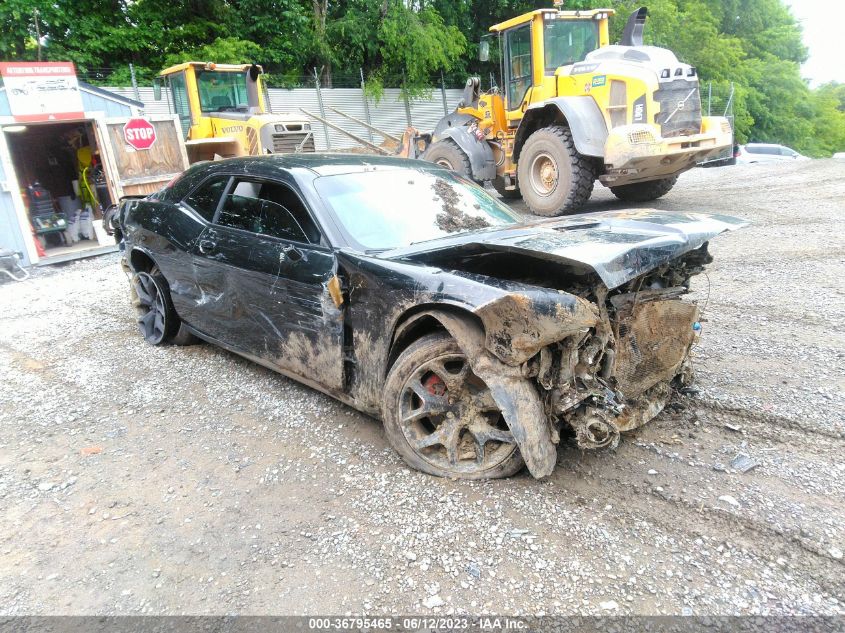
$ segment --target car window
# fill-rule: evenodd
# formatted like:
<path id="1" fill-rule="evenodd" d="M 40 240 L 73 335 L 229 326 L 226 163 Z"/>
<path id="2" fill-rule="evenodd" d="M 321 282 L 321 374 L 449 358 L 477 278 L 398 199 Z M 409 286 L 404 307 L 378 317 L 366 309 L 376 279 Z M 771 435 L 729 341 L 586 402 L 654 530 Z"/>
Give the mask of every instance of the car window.
<path id="1" fill-rule="evenodd" d="M 195 211 L 202 217 L 210 222 L 212 221 L 218 205 L 221 196 L 229 180 L 229 176 L 219 176 L 207 180 L 184 199 L 185 204 Z"/>
<path id="2" fill-rule="evenodd" d="M 316 179 L 315 186 L 320 196 L 332 211 L 344 230 L 353 241 L 365 249 L 380 250 L 407 246 L 413 243 L 440 238 L 453 234 L 517 224 L 520 220 L 510 209 L 490 196 L 480 187 L 451 172 L 414 168 L 391 169 L 325 176 Z"/>
<path id="3" fill-rule="evenodd" d="M 217 224 L 269 236 L 302 243 L 319 244 L 321 239 L 319 231 L 301 200 L 291 188 L 283 184 L 242 179 L 238 179 L 230 192 L 225 197 L 217 220 Z"/>
<path id="4" fill-rule="evenodd" d="M 780 154 L 784 156 L 791 157 L 795 156 L 798 153 L 793 150 L 789 148 L 785 147 L 781 147 L 780 150 Z"/>

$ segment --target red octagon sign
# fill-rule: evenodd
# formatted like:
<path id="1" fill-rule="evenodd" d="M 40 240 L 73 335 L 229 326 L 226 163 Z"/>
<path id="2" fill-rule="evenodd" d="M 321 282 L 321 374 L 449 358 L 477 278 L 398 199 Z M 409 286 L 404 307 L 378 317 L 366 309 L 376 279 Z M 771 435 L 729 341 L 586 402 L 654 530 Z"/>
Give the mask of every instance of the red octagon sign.
<path id="1" fill-rule="evenodd" d="M 123 130 L 125 142 L 136 150 L 149 150 L 156 140 L 156 133 L 155 128 L 146 118 L 131 118 L 124 126 Z"/>

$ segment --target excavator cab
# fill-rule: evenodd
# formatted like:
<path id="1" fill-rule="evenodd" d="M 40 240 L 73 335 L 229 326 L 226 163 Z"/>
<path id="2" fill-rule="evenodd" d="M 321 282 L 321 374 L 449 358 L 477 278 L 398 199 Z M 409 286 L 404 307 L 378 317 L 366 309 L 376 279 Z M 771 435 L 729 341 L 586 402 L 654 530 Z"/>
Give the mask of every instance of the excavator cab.
<path id="1" fill-rule="evenodd" d="M 298 115 L 269 113 L 268 98 L 262 79 L 263 70 L 256 64 L 218 64 L 211 62 L 187 62 L 164 69 L 154 83 L 154 92 L 157 99 L 161 98 L 163 82 L 169 107 L 179 117 L 190 162 L 235 156 L 314 151 L 313 135 L 308 120 Z"/>
<path id="2" fill-rule="evenodd" d="M 587 54 L 609 43 L 609 19 L 615 12 L 611 9 L 576 11 L 560 11 L 556 9 L 540 9 L 490 27 L 490 31 L 499 35 L 502 53 L 503 94 L 509 125 L 518 124 L 523 112 L 532 102 L 541 101 L 555 95 L 555 76 L 574 64 L 584 60 Z"/>

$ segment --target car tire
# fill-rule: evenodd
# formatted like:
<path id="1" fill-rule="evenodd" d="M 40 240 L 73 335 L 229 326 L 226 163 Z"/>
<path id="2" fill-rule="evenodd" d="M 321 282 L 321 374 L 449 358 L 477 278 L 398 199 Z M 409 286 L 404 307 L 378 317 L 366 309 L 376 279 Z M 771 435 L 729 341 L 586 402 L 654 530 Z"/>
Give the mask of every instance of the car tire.
<path id="1" fill-rule="evenodd" d="M 618 199 L 633 202 L 642 202 L 651 201 L 660 198 L 671 190 L 677 181 L 679 176 L 675 175 L 670 177 L 657 180 L 618 186 L 619 187 L 610 187 L 611 191 Z"/>
<path id="2" fill-rule="evenodd" d="M 529 136 L 519 155 L 517 172 L 519 185 L 523 199 L 532 213 L 547 217 L 573 213 L 579 210 L 591 196 L 596 177 L 595 165 L 591 159 L 577 152 L 569 128 L 564 126 L 551 126 L 537 130 Z"/>
<path id="3" fill-rule="evenodd" d="M 492 186 L 503 199 L 518 199 L 522 197 L 522 195 L 518 186 L 513 189 L 506 189 L 505 180 L 502 176 L 498 176 L 491 181 Z"/>
<path id="4" fill-rule="evenodd" d="M 455 142 L 450 139 L 445 139 L 431 144 L 422 155 L 421 159 L 440 165 L 457 173 L 467 178 L 472 179 L 472 172 L 469 159 L 463 151 Z"/>
<path id="5" fill-rule="evenodd" d="M 168 284 L 156 265 L 146 271 L 138 271 L 133 275 L 130 285 L 130 297 L 137 314 L 138 325 L 144 339 L 151 345 L 173 344 L 178 345 L 188 345 L 198 342 L 180 319 L 173 307 Z"/>
<path id="6" fill-rule="evenodd" d="M 523 468 L 525 462 L 486 386 L 471 370 L 467 359 L 454 339 L 444 333 L 436 333 L 418 339 L 401 353 L 391 368 L 385 382 L 382 414 L 387 440 L 410 467 L 435 476 L 459 479 L 492 479 L 512 476 Z M 461 394 L 452 403 L 451 393 Z M 420 389 L 424 389 L 425 402 L 420 396 Z"/>

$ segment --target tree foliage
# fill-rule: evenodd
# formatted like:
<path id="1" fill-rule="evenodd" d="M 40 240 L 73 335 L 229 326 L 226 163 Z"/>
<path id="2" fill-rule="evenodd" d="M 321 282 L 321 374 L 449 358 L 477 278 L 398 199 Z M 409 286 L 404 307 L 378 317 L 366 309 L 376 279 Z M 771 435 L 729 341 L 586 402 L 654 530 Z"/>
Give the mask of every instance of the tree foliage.
<path id="1" fill-rule="evenodd" d="M 276 82 L 292 86 L 314 71 L 325 86 L 356 84 L 361 73 L 377 92 L 382 85 L 401 85 L 414 95 L 426 90 L 442 72 L 455 78 L 473 74 L 497 74 L 498 66 L 477 62 L 477 43 L 491 25 L 535 8 L 551 6 L 546 0 L 1 0 L 0 21 L 5 26 L 0 42 L 0 60 L 34 60 L 40 54 L 44 60 L 72 60 L 85 78 L 102 83 L 128 83 L 128 64 L 133 64 L 140 81 L 146 83 L 164 66 L 189 59 L 262 63 Z M 799 26 L 781 0 L 650 0 L 645 42 L 672 49 L 680 59 L 698 67 L 705 103 L 709 92 L 716 96 L 712 114 L 720 114 L 732 86 L 737 139 L 784 143 L 809 154 L 822 155 L 845 150 L 845 86 L 832 83 L 812 91 L 800 75 L 800 64 L 808 57 Z M 641 4 L 634 0 L 566 0 L 567 9 L 611 6 L 618 12 L 612 23 L 612 40 L 618 40 L 628 14 Z"/>

